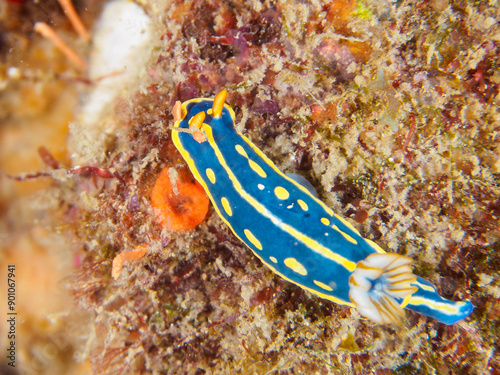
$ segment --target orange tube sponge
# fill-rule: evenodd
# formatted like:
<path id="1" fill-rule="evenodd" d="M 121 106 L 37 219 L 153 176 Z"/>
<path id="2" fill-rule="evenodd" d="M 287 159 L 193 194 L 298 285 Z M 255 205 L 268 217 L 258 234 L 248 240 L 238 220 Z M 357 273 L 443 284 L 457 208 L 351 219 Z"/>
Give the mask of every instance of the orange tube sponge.
<path id="1" fill-rule="evenodd" d="M 203 221 L 208 211 L 209 204 L 209 200 L 202 186 L 196 182 L 190 173 L 184 170 L 178 171 L 173 168 L 164 168 L 157 179 L 153 188 L 151 195 L 152 206 L 156 208 L 161 224 L 170 230 L 179 231 L 192 230 Z"/>

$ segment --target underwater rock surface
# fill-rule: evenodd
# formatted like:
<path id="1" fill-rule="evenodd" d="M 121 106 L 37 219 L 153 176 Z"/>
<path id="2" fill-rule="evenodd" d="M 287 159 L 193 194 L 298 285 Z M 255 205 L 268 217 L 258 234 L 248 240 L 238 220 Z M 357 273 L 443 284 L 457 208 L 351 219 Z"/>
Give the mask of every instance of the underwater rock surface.
<path id="1" fill-rule="evenodd" d="M 66 351 L 77 355 L 82 373 L 159 373 L 172 374 L 233 373 L 452 374 L 496 374 L 500 365 L 497 340 L 500 323 L 500 224 L 500 135 L 499 86 L 500 13 L 498 5 L 448 1 L 405 1 L 394 3 L 343 0 L 330 2 L 140 1 L 133 5 L 142 8 L 141 24 L 130 25 L 138 33 L 149 32 L 142 47 L 150 56 L 137 56 L 134 77 L 126 76 L 107 106 L 106 114 L 85 127 L 79 120 L 90 90 L 101 80 L 71 66 L 50 44 L 29 34 L 36 11 L 26 4 L 22 13 L 11 6 L 2 14 L 4 36 L 0 45 L 0 134 L 0 170 L 11 175 L 41 170 L 55 177 L 17 182 L 1 174 L 0 225 L 3 242 L 1 266 L 14 259 L 22 243 L 28 253 L 37 247 L 19 238 L 46 238 L 42 244 L 56 261 L 41 269 L 63 268 L 68 287 L 79 308 L 83 331 L 62 329 L 72 321 L 60 314 L 50 329 L 44 326 L 46 316 L 69 305 L 69 298 L 35 315 L 32 305 L 24 307 L 31 329 L 22 333 L 32 340 L 18 360 L 28 363 L 36 356 L 37 338 L 68 332 Z M 198 97 L 212 97 L 224 87 L 229 91 L 228 102 L 235 111 L 237 129 L 248 137 L 285 172 L 306 176 L 325 203 L 363 234 L 386 249 L 415 259 L 415 273 L 431 281 L 446 299 L 469 300 L 478 308 L 463 322 L 449 327 L 410 312 L 403 327 L 376 325 L 362 319 L 353 309 L 320 299 L 274 275 L 230 232 L 211 207 L 205 220 L 195 230 L 173 232 L 163 228 L 149 198 L 156 180 L 164 168 L 187 169 L 170 138 L 174 103 Z M 55 2 L 43 16 L 59 25 L 57 29 L 83 57 L 92 53 L 93 45 L 80 45 Z M 149 251 L 140 259 L 125 263 L 117 281 L 111 277 L 112 261 L 119 254 L 146 245 Z M 77 9 L 88 26 L 101 14 L 92 1 L 82 1 Z M 56 370 L 42 369 L 40 373 L 68 373 L 62 349 L 52 359 Z M 41 151 L 43 164 L 36 159 L 37 147 L 46 146 L 53 158 Z M 40 137 L 49 130 L 57 136 Z M 50 297 L 51 287 L 40 291 Z M 46 278 L 34 275 L 32 283 Z M 6 47 L 15 46 L 15 55 Z"/>

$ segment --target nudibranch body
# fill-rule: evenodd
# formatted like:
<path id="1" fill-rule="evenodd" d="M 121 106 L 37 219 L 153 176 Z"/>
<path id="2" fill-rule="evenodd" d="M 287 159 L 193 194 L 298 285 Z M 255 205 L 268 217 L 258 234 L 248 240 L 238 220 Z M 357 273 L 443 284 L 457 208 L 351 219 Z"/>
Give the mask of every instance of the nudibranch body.
<path id="1" fill-rule="evenodd" d="M 403 308 L 410 309 L 449 325 L 468 316 L 474 307 L 469 301 L 455 302 L 441 298 L 431 283 L 412 274 L 412 259 L 398 254 L 387 253 L 375 243 L 362 237 L 352 225 L 334 212 L 302 185 L 284 174 L 248 139 L 234 129 L 234 112 L 225 102 L 226 93 L 224 89 L 215 99 L 193 99 L 183 103 L 172 133 L 173 142 L 184 158 L 195 177 L 204 188 L 219 215 L 237 237 L 247 245 L 260 260 L 274 272 L 289 281 L 323 298 L 342 304 L 357 308 L 360 314 L 379 323 L 399 322 L 403 316 Z"/>

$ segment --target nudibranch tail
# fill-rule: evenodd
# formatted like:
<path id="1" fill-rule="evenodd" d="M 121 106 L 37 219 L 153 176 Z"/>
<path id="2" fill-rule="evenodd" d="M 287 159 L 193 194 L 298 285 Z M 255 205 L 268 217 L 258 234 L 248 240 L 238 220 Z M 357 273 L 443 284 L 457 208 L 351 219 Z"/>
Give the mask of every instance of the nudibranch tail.
<path id="1" fill-rule="evenodd" d="M 404 315 L 402 304 L 398 301 L 406 299 L 419 289 L 415 286 L 410 285 L 418 279 L 412 272 L 411 264 L 413 260 L 405 256 L 391 253 L 375 253 L 369 255 L 363 260 L 358 262 L 356 268 L 351 275 L 349 281 L 349 297 L 351 301 L 356 307 L 360 314 L 378 323 L 399 323 Z"/>
<path id="2" fill-rule="evenodd" d="M 212 108 L 212 116 L 215 118 L 220 118 L 222 113 L 223 108 L 225 103 L 225 100 L 227 96 L 227 91 L 228 90 L 224 89 L 222 91 L 218 93 L 214 99 L 213 105 Z"/>
<path id="3" fill-rule="evenodd" d="M 429 282 L 421 277 L 417 277 L 417 280 L 411 284 L 415 286 L 419 289 L 411 295 L 405 308 L 412 310 L 421 314 L 435 319 L 442 323 L 449 325 L 453 324 L 469 316 L 475 308 L 470 301 L 450 301 L 440 296 L 434 286 Z"/>

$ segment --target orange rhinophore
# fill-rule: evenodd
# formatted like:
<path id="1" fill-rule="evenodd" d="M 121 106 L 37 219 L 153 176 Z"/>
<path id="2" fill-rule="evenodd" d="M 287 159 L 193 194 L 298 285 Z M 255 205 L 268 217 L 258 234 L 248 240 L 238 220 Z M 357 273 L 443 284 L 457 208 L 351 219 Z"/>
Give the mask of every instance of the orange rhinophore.
<path id="1" fill-rule="evenodd" d="M 198 143 L 202 143 L 206 141 L 206 137 L 205 136 L 199 129 L 201 129 L 203 122 L 205 118 L 205 114 L 204 112 L 200 112 L 192 118 L 189 129 L 192 133 L 193 137 Z M 175 106 L 174 109 L 175 111 Z M 175 118 L 175 113 L 174 116 Z"/>
<path id="2" fill-rule="evenodd" d="M 124 263 L 141 259 L 148 251 L 148 245 L 138 245 L 134 250 L 123 252 L 119 254 L 113 259 L 112 266 L 112 272 L 111 272 L 113 279 L 117 280 L 119 277 Z"/>
<path id="3" fill-rule="evenodd" d="M 157 211 L 161 224 L 170 230 L 179 231 L 192 230 L 203 221 L 208 211 L 209 204 L 209 200 L 202 186 L 186 171 L 182 170 L 178 172 L 173 168 L 164 168 L 157 179 L 153 188 L 151 195 L 151 202 L 153 206 Z"/>
<path id="4" fill-rule="evenodd" d="M 222 114 L 222 111 L 224 107 L 225 100 L 227 96 L 227 91 L 228 90 L 224 89 L 218 93 L 214 99 L 213 105 L 212 108 L 212 114 L 214 118 L 220 118 Z"/>
<path id="5" fill-rule="evenodd" d="M 173 108 L 173 112 L 174 122 L 180 121 L 182 118 L 182 109 L 181 102 L 177 100 Z"/>
<path id="6" fill-rule="evenodd" d="M 196 128 L 200 129 L 206 116 L 205 117 L 205 112 L 201 112 L 193 116 L 193 117 L 189 124 L 190 126 L 190 128 Z"/>

